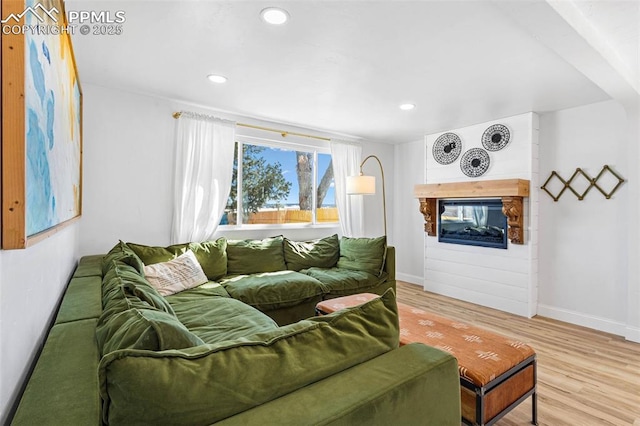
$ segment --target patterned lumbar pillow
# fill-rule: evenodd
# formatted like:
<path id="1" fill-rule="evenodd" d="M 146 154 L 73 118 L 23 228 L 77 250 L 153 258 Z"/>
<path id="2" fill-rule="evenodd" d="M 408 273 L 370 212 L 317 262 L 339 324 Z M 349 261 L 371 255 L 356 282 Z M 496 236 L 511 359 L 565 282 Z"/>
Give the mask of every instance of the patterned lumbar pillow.
<path id="1" fill-rule="evenodd" d="M 189 250 L 174 259 L 166 262 L 143 266 L 145 277 L 152 286 L 155 287 L 162 296 L 167 296 L 173 294 L 207 283 L 208 279 L 192 251 Z"/>

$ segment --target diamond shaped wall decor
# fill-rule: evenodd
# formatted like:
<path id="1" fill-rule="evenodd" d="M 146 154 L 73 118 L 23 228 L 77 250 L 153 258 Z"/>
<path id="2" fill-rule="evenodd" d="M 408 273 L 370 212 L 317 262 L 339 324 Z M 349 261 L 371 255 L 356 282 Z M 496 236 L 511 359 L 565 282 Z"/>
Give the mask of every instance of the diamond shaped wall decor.
<path id="1" fill-rule="evenodd" d="M 580 201 L 584 199 L 588 192 L 594 187 L 608 199 L 610 199 L 617 190 L 626 180 L 620 176 L 611 169 L 608 165 L 604 165 L 601 171 L 595 178 L 591 178 L 585 171 L 578 167 L 576 170 L 568 180 L 564 180 L 556 171 L 552 171 L 550 175 L 540 189 L 544 190 L 556 203 L 568 188 Z M 618 181 L 608 193 L 598 184 L 598 181 L 608 174 L 612 175 Z M 581 177 L 587 180 L 589 184 L 583 192 L 580 193 L 570 185 Z M 560 180 L 564 187 L 555 195 L 546 187 L 552 182 L 554 178 Z"/>

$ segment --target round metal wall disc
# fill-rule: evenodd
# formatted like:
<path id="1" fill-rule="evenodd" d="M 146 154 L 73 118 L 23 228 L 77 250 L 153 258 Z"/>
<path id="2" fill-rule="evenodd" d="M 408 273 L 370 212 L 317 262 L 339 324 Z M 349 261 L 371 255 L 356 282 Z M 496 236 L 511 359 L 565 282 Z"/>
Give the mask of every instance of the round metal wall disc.
<path id="1" fill-rule="evenodd" d="M 507 127 L 501 124 L 495 124 L 486 129 L 482 136 L 482 146 L 489 151 L 497 151 L 503 149 L 509 142 L 511 137 L 510 132 Z"/>
<path id="2" fill-rule="evenodd" d="M 461 140 L 457 134 L 448 132 L 450 133 L 445 133 L 439 136 L 434 143 L 432 151 L 434 159 L 439 163 L 444 165 L 453 163 L 457 159 L 461 152 L 462 146 Z"/>
<path id="3" fill-rule="evenodd" d="M 477 177 L 482 175 L 488 170 L 490 163 L 490 158 L 488 152 L 481 148 L 472 148 L 465 152 L 462 157 L 460 163 L 460 167 L 464 174 L 470 177 Z"/>

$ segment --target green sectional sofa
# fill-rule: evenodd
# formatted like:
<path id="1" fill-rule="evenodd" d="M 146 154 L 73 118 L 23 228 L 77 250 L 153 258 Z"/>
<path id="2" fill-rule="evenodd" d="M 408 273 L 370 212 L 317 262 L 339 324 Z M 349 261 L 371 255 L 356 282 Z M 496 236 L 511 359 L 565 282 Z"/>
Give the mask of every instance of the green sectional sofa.
<path id="1" fill-rule="evenodd" d="M 11 424 L 109 425 L 240 425 L 263 424 L 294 425 L 361 425 L 381 424 L 458 425 L 460 417 L 459 379 L 455 357 L 419 343 L 398 347 L 399 334 L 393 265 L 395 252 L 380 239 L 340 239 L 334 236 L 312 242 L 297 242 L 278 237 L 260 240 L 220 240 L 163 247 L 119 243 L 106 255 L 82 257 L 67 288 L 57 315 Z M 314 316 L 314 305 L 324 298 L 367 291 L 380 293 L 380 297 L 364 304 L 323 316 Z M 180 263 L 183 258 L 193 259 L 187 276 L 203 274 L 205 282 L 177 292 L 174 281 L 156 281 L 158 272 Z"/>
<path id="2" fill-rule="evenodd" d="M 338 238 L 337 234 L 316 241 L 297 242 L 281 236 L 256 240 L 227 240 L 223 238 L 213 241 L 175 245 L 167 247 L 156 247 L 127 243 L 128 247 L 147 265 L 167 261 L 189 250 L 195 254 L 209 280 L 219 283 L 226 295 L 243 302 L 263 312 L 272 318 L 280 325 L 286 325 L 314 315 L 316 304 L 323 299 L 363 292 L 381 294 L 389 288 L 395 289 L 395 247 L 387 247 L 385 238 Z"/>

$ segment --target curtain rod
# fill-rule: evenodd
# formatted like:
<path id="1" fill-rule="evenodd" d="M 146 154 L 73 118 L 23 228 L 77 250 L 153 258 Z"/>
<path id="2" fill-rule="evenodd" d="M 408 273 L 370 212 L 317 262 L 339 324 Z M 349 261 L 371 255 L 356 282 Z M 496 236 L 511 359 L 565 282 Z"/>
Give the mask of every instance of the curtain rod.
<path id="1" fill-rule="evenodd" d="M 315 139 L 326 141 L 331 141 L 331 139 L 329 138 L 312 135 L 301 133 L 282 130 L 266 127 L 249 124 L 243 123 L 236 123 L 236 126 L 249 128 L 271 132 L 280 133 L 283 138 L 289 135 L 297 136 Z M 181 117 L 182 113 L 181 111 L 172 113 L 173 118 L 177 119 Z"/>

